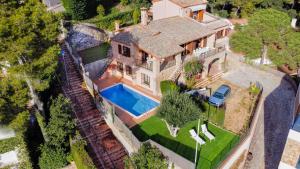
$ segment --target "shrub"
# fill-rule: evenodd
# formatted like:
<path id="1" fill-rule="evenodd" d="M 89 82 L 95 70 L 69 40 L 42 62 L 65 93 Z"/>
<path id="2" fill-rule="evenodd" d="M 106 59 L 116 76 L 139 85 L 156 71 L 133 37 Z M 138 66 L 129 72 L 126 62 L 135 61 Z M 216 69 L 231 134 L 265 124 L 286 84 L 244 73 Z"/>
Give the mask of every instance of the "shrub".
<path id="1" fill-rule="evenodd" d="M 67 163 L 66 156 L 63 149 L 59 148 L 54 149 L 47 145 L 45 145 L 41 147 L 41 151 L 42 153 L 40 158 L 39 159 L 39 165 L 41 169 L 56 169 L 64 167 Z"/>
<path id="2" fill-rule="evenodd" d="M 97 13 L 99 16 L 100 17 L 104 17 L 105 13 L 105 9 L 104 9 L 103 5 L 99 5 L 97 8 Z"/>
<path id="3" fill-rule="evenodd" d="M 180 88 L 176 85 L 176 83 L 170 80 L 164 80 L 166 81 L 161 81 L 160 84 L 161 91 L 163 95 L 167 94 L 171 92 L 179 92 Z"/>
<path id="4" fill-rule="evenodd" d="M 130 158 L 126 157 L 124 162 L 125 164 L 125 168 L 128 169 L 138 168 L 141 169 L 141 168 L 146 169 L 167 169 L 168 167 L 168 163 L 166 159 L 163 155 L 159 150 L 158 148 L 152 146 L 148 143 L 144 143 L 140 148 L 137 153 L 133 153 L 131 157 Z"/>
<path id="5" fill-rule="evenodd" d="M 192 60 L 194 61 L 191 61 L 185 64 L 184 67 L 185 75 L 187 79 L 189 79 L 194 78 L 192 77 L 202 72 L 203 70 L 203 63 L 202 65 L 201 61 L 197 60 Z"/>

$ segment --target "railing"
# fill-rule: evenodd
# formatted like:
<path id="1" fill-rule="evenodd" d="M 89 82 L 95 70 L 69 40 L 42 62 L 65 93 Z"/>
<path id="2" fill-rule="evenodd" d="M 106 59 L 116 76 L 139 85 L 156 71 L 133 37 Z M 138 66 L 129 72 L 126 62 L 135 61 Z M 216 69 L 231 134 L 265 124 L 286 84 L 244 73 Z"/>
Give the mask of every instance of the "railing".
<path id="1" fill-rule="evenodd" d="M 168 61 L 164 61 L 160 66 L 160 71 L 166 70 L 167 69 L 176 65 L 176 60 L 174 59 L 175 60 Z"/>
<path id="2" fill-rule="evenodd" d="M 144 68 L 148 70 L 153 71 L 153 62 L 148 62 L 150 63 L 140 60 L 141 59 L 136 59 L 136 65 L 140 67 Z"/>

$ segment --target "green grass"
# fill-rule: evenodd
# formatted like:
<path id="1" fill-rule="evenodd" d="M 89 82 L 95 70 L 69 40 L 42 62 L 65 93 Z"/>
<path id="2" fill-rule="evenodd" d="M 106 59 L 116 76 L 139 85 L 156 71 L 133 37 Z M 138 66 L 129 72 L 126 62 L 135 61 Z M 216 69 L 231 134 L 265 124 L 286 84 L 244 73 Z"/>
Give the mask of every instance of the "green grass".
<path id="1" fill-rule="evenodd" d="M 222 108 L 217 108 L 208 104 L 207 102 L 203 102 L 195 98 L 194 102 L 199 103 L 198 106 L 205 115 L 205 116 L 207 120 L 209 115 L 209 121 L 212 123 L 217 125 L 218 126 L 223 127 L 225 115 L 225 110 Z"/>
<path id="2" fill-rule="evenodd" d="M 137 138 L 141 141 L 145 141 L 151 139 L 156 142 L 166 147 L 189 160 L 193 162 L 194 160 L 195 148 L 196 142 L 190 137 L 189 130 L 193 128 L 197 130 L 197 121 L 190 122 L 180 129 L 177 137 L 175 138 L 170 135 L 165 123 L 157 116 L 153 116 L 138 125 L 133 127 L 132 131 Z M 239 140 L 238 136 L 234 134 L 224 130 L 211 124 L 208 124 L 208 130 L 214 134 L 216 138 L 215 141 L 209 142 L 207 138 L 202 134 L 199 135 L 206 141 L 206 144 L 201 147 L 200 154 L 199 162 L 196 168 L 203 169 L 216 168 L 219 163 L 225 158 L 228 153 L 236 144 Z"/>
<path id="3" fill-rule="evenodd" d="M 99 60 L 103 59 L 107 57 L 107 53 L 110 47 L 111 46 L 107 43 L 104 43 L 99 46 L 98 46 L 81 51 L 80 54 L 82 58 L 82 60 L 84 64 L 88 64 L 96 61 Z"/>

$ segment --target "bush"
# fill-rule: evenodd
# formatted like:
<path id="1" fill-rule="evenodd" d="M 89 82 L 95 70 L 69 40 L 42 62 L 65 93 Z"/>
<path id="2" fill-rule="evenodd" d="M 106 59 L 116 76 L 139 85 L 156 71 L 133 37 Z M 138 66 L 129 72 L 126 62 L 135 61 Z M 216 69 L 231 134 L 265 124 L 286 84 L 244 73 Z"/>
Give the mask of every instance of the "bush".
<path id="1" fill-rule="evenodd" d="M 187 79 L 191 79 L 192 78 L 196 75 L 202 72 L 203 70 L 203 63 L 202 65 L 201 61 L 197 60 L 192 60 L 194 61 L 191 61 L 185 64 L 184 67 L 185 75 Z"/>
<path id="2" fill-rule="evenodd" d="M 168 167 L 168 163 L 166 159 L 163 155 L 159 150 L 158 148 L 152 146 L 148 143 L 144 143 L 140 148 L 137 153 L 133 153 L 131 157 L 129 159 L 128 157 L 124 159 L 125 167 L 127 169 L 131 169 L 135 168 L 142 169 L 140 168 L 147 169 L 167 169 Z"/>
<path id="3" fill-rule="evenodd" d="M 171 92 L 179 92 L 180 88 L 176 85 L 176 83 L 170 80 L 164 80 L 166 81 L 161 81 L 160 84 L 161 91 L 163 95 L 167 94 Z"/>
<path id="4" fill-rule="evenodd" d="M 100 17 L 104 17 L 105 13 L 105 9 L 104 9 L 103 5 L 99 5 L 97 8 L 97 13 L 99 16 Z"/>
<path id="5" fill-rule="evenodd" d="M 89 156 L 85 149 L 86 143 L 84 140 L 79 140 L 77 141 L 71 145 L 71 152 L 73 159 L 74 160 L 76 165 L 78 169 L 96 169 L 96 167 L 94 165 L 92 160 Z"/>
<path id="6" fill-rule="evenodd" d="M 45 145 L 41 147 L 41 151 L 42 153 L 40 158 L 39 159 L 39 165 L 41 169 L 56 169 L 65 167 L 67 163 L 66 156 L 64 153 L 64 150 L 60 148 L 53 149 L 53 148 L 47 145 Z"/>

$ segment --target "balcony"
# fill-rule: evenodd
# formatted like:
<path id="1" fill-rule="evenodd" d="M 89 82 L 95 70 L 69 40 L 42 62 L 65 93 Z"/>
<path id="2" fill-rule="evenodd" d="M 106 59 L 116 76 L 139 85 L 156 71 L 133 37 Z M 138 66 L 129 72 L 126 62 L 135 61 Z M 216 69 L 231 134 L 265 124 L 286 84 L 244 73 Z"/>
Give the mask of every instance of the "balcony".
<path id="1" fill-rule="evenodd" d="M 149 62 L 138 59 L 136 59 L 136 65 L 145 69 L 150 70 L 148 71 L 153 71 L 153 62 L 151 61 L 147 61 Z"/>

